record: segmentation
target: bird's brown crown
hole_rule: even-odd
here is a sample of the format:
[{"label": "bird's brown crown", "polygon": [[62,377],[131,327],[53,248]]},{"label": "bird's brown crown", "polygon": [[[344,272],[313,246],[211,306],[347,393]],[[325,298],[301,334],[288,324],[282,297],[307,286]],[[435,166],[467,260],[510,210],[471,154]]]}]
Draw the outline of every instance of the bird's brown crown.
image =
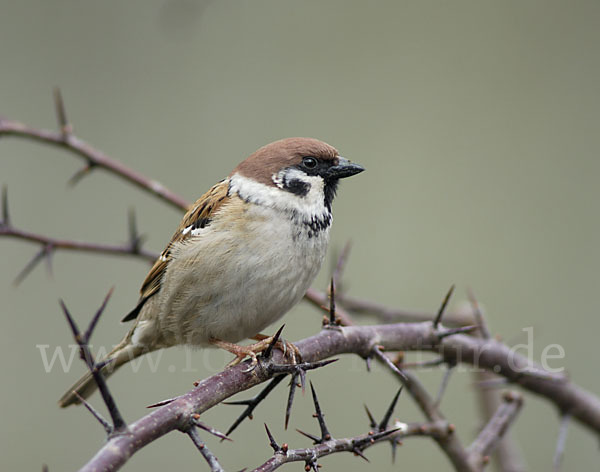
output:
[{"label": "bird's brown crown", "polygon": [[323,160],[335,161],[339,155],[337,150],[325,142],[312,138],[295,137],[282,139],[263,146],[238,165],[233,171],[231,175],[237,173],[261,183],[268,185],[274,185],[271,177],[282,169],[288,167],[296,165],[301,163],[303,157],[311,156]]}]

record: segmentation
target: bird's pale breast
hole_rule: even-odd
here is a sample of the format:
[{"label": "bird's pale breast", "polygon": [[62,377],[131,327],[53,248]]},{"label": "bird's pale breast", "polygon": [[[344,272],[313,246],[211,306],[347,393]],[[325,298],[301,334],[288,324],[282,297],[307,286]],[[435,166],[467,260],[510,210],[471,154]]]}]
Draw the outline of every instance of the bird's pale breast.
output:
[{"label": "bird's pale breast", "polygon": [[205,345],[212,336],[232,343],[253,336],[284,315],[303,295],[317,274],[325,256],[329,235],[329,227],[309,236],[310,228],[296,219],[284,216],[276,209],[235,200],[228,204],[229,208],[216,216],[208,228],[189,241],[179,244],[173,248],[173,258],[166,272],[161,292],[171,295],[162,297],[159,317],[160,329],[167,344]]}]

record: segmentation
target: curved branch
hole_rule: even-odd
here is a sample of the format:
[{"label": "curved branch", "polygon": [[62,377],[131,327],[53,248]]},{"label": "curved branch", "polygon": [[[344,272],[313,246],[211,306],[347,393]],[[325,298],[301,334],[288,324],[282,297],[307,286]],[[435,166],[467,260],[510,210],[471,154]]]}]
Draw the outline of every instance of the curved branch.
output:
[{"label": "curved branch", "polygon": [[[375,346],[382,346],[387,350],[425,350],[439,353],[447,360],[470,364],[476,367],[494,371],[522,387],[547,399],[563,411],[567,411],[584,426],[596,432],[600,432],[600,400],[563,377],[547,372],[536,364],[530,364],[524,356],[514,352],[498,341],[475,338],[460,334],[444,337],[444,327],[435,332],[431,323],[399,323],[391,325],[341,327],[323,330],[319,333],[296,343],[305,362],[313,362],[341,354],[352,353],[365,357],[369,356]],[[273,377],[272,364],[260,365],[251,372],[245,372],[247,365],[240,364],[204,380],[195,388],[130,425],[128,433],[111,438],[83,468],[84,471],[118,469],[136,452],[153,441],[173,430],[186,430],[193,414],[199,414],[237,393],[248,389]],[[277,350],[273,356],[273,362],[287,363]]]},{"label": "curved branch", "polygon": [[[374,315],[383,322],[387,323],[402,322],[420,322],[433,320],[436,314],[423,311],[401,309],[390,307],[380,303],[359,298],[358,297],[344,294],[345,295],[338,295],[338,303],[342,306],[349,312],[356,315]],[[446,313],[444,316],[444,324],[451,326],[465,326],[474,324],[475,320],[471,314],[455,312],[456,313]]]},{"label": "curved branch", "polygon": [[[252,471],[255,472],[272,472],[286,463],[304,461],[306,464],[305,471],[309,467],[313,470],[318,470],[319,465],[316,462],[318,458],[332,454],[342,452],[350,452],[363,457],[362,453],[356,448],[360,447],[364,449],[382,441],[389,441],[397,430],[392,430],[379,433],[367,433],[362,435],[349,438],[337,439],[332,439],[308,448],[285,450],[277,451],[270,459],[260,466]],[[398,440],[405,437],[418,435],[423,436],[427,434],[421,432],[423,428],[421,425],[413,425],[409,432],[396,436],[394,439]]]},{"label": "curved branch", "polygon": [[176,208],[185,212],[190,204],[185,199],[171,191],[158,181],[146,177],[110,157],[101,151],[94,148],[89,144],[71,133],[69,126],[62,126],[62,132],[55,132],[48,130],[31,128],[20,122],[0,118],[0,136],[12,136],[24,138],[65,149],[85,160],[85,167],[76,174],[77,178],[95,167],[101,168],[131,183]]},{"label": "curved branch", "polygon": [[121,245],[117,245],[60,239],[45,236],[41,234],[30,232],[7,226],[0,225],[0,236],[9,237],[39,244],[52,250],[66,250],[121,256],[131,256],[152,262],[156,260],[159,254],[140,248],[134,248],[131,244]]},{"label": "curved branch", "polygon": [[42,259],[46,260],[51,271],[51,258],[56,250],[66,250],[118,256],[127,256],[144,259],[150,262],[155,261],[158,255],[142,247],[143,237],[138,235],[134,213],[130,210],[129,221],[129,239],[128,243],[120,245],[86,242],[54,238],[38,233],[28,231],[14,227],[11,222],[8,207],[7,189],[3,186],[1,200],[0,237],[8,237],[38,244],[40,249],[21,271],[14,281],[17,286],[33,269]]}]

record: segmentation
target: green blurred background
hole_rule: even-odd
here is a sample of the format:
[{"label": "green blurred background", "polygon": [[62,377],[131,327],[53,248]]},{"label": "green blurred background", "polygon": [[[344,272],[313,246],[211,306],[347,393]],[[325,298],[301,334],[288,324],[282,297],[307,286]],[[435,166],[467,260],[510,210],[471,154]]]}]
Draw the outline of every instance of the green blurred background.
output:
[{"label": "green blurred background", "polygon": [[[523,327],[533,327],[535,356],[552,342],[564,346],[566,359],[551,361],[551,367],[565,367],[572,378],[590,391],[600,392],[597,357],[600,222],[598,216],[600,149],[600,3],[596,1],[475,0],[471,1],[244,1],[140,0],[120,1],[4,0],[0,17],[0,114],[38,127],[55,128],[51,88],[60,85],[76,134],[192,201],[260,145],[288,135],[321,137],[368,171],[342,184],[336,206],[330,260],[349,238],[355,243],[345,278],[349,293],[398,307],[435,310],[451,282],[458,285],[452,308],[457,308],[470,285],[484,306],[492,331],[511,343],[526,342]],[[57,409],[56,399],[84,369],[77,360],[69,374],[56,367],[47,375],[37,345],[68,346],[72,341],[56,300],[63,297],[81,324],[87,322],[111,285],[117,288],[93,339],[95,346],[116,344],[126,328],[117,321],[133,306],[148,265],[140,261],[67,253],[55,254],[53,277],[41,266],[16,289],[11,282],[37,248],[22,242],[0,240],[0,361],[3,374],[0,469],[5,470],[75,470],[104,443],[103,431],[82,408]],[[126,241],[126,210],[134,206],[149,249],[160,251],[181,218],[175,210],[99,170],[72,189],[65,182],[82,164],[72,156],[48,147],[8,137],[0,140],[0,183],[8,185],[13,223],[22,228],[62,238],[112,243]],[[348,357],[336,365],[310,374],[317,387],[333,435],[342,437],[366,431],[363,401],[379,416],[396,390],[396,381],[378,367],[368,375],[361,360]],[[166,350],[155,374],[145,362],[137,374],[126,368],[109,382],[127,421],[146,414],[146,405],[188,390],[194,381],[220,369],[228,357],[218,351],[193,351],[187,373],[185,349]],[[316,431],[309,395],[297,399],[289,432],[282,431],[286,391],[282,389],[233,435],[234,444],[205,438],[228,470],[257,466],[271,453],[261,424],[266,421],[278,440],[299,448],[308,444],[293,428]],[[549,470],[558,429],[557,412],[549,404],[530,395],[514,430],[530,470]],[[347,454],[322,459],[326,470],[450,469],[446,459],[430,440],[407,439],[392,467],[387,445],[369,449],[370,466]],[[208,470],[186,436],[173,433],[133,456],[125,470]],[[470,375],[454,375],[442,407],[467,445],[480,426]],[[563,470],[591,470],[598,461],[597,438],[575,424],[569,432]],[[321,314],[304,304],[285,317],[287,339],[299,339],[319,331]],[[221,405],[202,417],[213,426],[225,431],[240,408]],[[395,416],[405,422],[422,419],[407,395],[400,400]],[[435,393],[442,371],[434,370],[420,374],[427,386]],[[331,268],[326,266],[314,286],[324,289]]]}]

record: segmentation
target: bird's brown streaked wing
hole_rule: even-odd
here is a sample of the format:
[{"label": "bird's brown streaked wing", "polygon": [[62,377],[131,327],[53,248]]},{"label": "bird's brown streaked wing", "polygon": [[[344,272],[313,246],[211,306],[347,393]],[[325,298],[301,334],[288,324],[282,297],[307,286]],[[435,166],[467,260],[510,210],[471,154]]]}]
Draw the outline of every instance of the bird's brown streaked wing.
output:
[{"label": "bird's brown streaked wing", "polygon": [[[214,186],[193,204],[183,218],[178,228],[172,237],[170,242],[163,251],[150,270],[145,279],[140,290],[141,296],[135,308],[127,315],[121,321],[129,321],[135,319],[148,299],[159,291],[162,281],[163,276],[171,258],[171,249],[174,244],[185,240],[192,237],[192,229],[203,228],[209,225],[214,214],[228,200],[229,180],[225,179]],[[191,226],[189,231],[183,231]]]}]

